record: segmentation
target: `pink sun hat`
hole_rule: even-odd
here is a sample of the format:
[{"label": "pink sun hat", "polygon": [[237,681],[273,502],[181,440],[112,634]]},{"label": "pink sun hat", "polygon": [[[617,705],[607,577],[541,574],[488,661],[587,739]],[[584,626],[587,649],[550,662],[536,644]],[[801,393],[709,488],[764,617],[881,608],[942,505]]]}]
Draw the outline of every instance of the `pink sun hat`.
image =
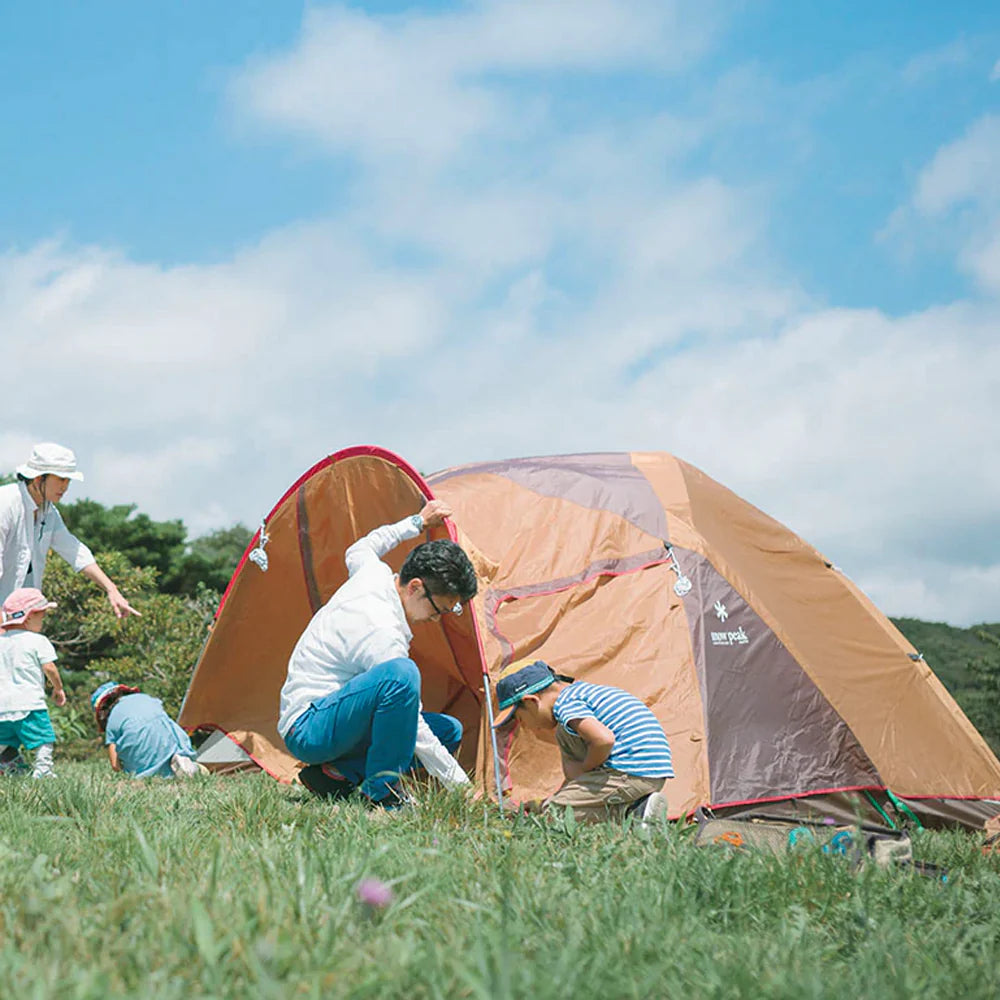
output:
[{"label": "pink sun hat", "polygon": [[0,629],[23,624],[30,614],[45,611],[57,607],[56,603],[48,600],[38,588],[19,588],[11,593],[2,604],[2,620],[0,620]]}]

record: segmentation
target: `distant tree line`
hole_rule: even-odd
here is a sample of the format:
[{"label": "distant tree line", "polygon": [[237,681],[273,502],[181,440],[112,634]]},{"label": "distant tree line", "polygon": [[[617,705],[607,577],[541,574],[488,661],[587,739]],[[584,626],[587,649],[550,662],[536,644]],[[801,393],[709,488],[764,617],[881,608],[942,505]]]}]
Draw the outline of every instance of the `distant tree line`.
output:
[{"label": "distant tree line", "polygon": [[120,553],[133,566],[155,570],[158,591],[165,594],[194,595],[201,586],[221,594],[253,534],[240,523],[189,541],[188,530],[182,520],[155,521],[132,504],[107,507],[88,498],[59,505],[67,527],[94,551]]}]

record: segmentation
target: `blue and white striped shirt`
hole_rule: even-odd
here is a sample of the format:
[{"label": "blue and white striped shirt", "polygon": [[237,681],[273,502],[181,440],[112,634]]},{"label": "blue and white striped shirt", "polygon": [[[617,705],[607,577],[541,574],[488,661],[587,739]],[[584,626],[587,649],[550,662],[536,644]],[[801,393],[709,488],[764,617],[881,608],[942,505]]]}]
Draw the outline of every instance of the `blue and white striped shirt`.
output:
[{"label": "blue and white striped shirt", "polygon": [[615,740],[611,754],[603,766],[641,777],[673,777],[672,757],[668,740],[662,727],[651,711],[636,697],[616,687],[576,681],[561,691],[553,706],[553,714],[557,722],[569,732],[577,735],[569,726],[570,721],[594,717],[614,734]]}]

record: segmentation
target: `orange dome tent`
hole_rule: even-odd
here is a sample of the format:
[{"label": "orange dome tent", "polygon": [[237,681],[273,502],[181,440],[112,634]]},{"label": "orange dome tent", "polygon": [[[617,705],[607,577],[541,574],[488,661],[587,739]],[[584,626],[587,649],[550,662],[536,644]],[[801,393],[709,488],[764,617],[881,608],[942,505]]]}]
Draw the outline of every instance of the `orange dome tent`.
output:
[{"label": "orange dome tent", "polygon": [[[297,771],[274,728],[289,653],[311,616],[347,577],[342,555],[350,543],[374,527],[413,514],[430,495],[449,501],[454,511],[453,537],[470,553],[481,582],[469,614],[415,627],[412,654],[422,669],[424,708],[456,714],[467,728],[459,761],[491,790],[494,765],[487,726],[484,674],[494,678],[511,660],[539,656],[563,673],[628,689],[649,704],[670,736],[677,776],[665,789],[674,817],[703,806],[726,810],[835,813],[881,810],[892,800],[929,822],[977,825],[1000,808],[1000,763],[914,648],[845,576],[796,535],[690,465],[664,453],[598,454],[519,459],[452,468],[423,479],[401,459],[377,447],[341,451],[317,464],[292,486],[266,519],[266,572],[250,559],[256,535],[220,604],[216,624],[195,671],[179,720],[185,728],[219,727],[270,773],[287,781]],[[515,799],[543,796],[559,783],[558,751],[517,728],[501,737],[500,764]],[[414,541],[390,554],[397,569]]]}]

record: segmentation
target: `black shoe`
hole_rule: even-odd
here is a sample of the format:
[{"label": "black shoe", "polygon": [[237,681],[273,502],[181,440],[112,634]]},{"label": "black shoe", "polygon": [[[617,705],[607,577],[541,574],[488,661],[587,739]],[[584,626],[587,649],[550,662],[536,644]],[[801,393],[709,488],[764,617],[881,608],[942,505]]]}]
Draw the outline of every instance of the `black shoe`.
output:
[{"label": "black shoe", "polygon": [[19,775],[25,773],[30,770],[30,767],[21,755],[18,747],[6,746],[0,756],[0,775]]},{"label": "black shoe", "polygon": [[301,783],[311,792],[318,797],[326,799],[342,799],[348,797],[354,790],[356,786],[346,779],[336,779],[328,775],[321,764],[314,764],[301,768],[298,776]]},{"label": "black shoe", "polygon": [[398,784],[389,784],[387,788],[387,794],[379,800],[368,799],[367,803],[372,810],[388,812],[411,809],[416,807],[417,803],[416,799],[406,791]]}]

